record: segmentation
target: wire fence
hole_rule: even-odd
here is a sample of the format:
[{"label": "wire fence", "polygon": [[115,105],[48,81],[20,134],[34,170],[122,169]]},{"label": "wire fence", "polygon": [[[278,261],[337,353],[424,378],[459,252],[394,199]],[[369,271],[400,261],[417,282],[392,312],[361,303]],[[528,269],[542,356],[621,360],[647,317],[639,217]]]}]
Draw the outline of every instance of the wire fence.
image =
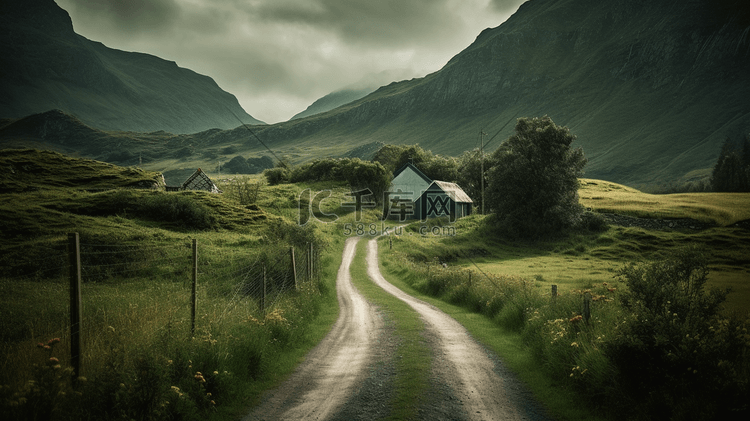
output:
[{"label": "wire fence", "polygon": [[[25,294],[24,298],[8,306],[16,319],[3,327],[3,342],[12,342],[30,336],[57,335],[69,337],[71,344],[71,363],[76,373],[80,373],[81,343],[89,344],[107,340],[103,336],[101,326],[127,326],[128,317],[140,320],[129,325],[135,330],[140,329],[144,319],[163,324],[168,320],[189,318],[191,336],[196,334],[196,325],[218,323],[238,310],[261,319],[279,300],[310,282],[319,281],[320,251],[310,242],[303,247],[263,246],[252,244],[248,246],[186,240],[116,243],[112,238],[98,239],[73,233],[68,238],[46,243],[25,254],[16,254],[12,271],[4,274],[5,280],[0,287],[9,296]],[[69,303],[63,298],[69,294]]]}]

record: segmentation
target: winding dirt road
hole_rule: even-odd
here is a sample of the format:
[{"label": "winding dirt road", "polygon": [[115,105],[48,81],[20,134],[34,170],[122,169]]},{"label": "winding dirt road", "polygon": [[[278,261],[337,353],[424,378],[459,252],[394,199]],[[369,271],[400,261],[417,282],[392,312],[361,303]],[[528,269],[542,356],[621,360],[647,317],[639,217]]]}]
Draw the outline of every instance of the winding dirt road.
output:
[{"label": "winding dirt road", "polygon": [[346,241],[341,265],[337,275],[337,293],[340,310],[339,316],[331,331],[307,356],[305,361],[285,383],[273,392],[243,420],[321,420],[330,419],[348,399],[355,387],[364,377],[373,352],[375,341],[381,330],[381,322],[376,310],[352,285],[349,269],[355,253],[357,238],[352,237]]},{"label": "winding dirt road", "polygon": [[[377,419],[387,416],[392,394],[392,384],[394,376],[394,340],[379,310],[365,299],[352,284],[349,272],[359,238],[353,237],[346,240],[342,262],[337,277],[337,293],[341,312],[330,333],[308,355],[306,359],[282,385],[266,394],[262,403],[242,420],[326,420]],[[375,239],[368,241],[367,256],[368,274],[372,281],[416,310],[425,324],[425,339],[432,349],[431,390],[424,405],[418,411],[420,419],[481,420],[547,420],[544,410],[503,366],[497,358],[474,340],[462,325],[435,307],[405,293],[385,280],[379,271],[377,244]]]},{"label": "winding dirt road", "polygon": [[368,274],[371,280],[388,292],[406,303],[419,313],[425,323],[429,335],[435,339],[435,359],[441,361],[433,361],[433,372],[437,374],[453,392],[456,398],[463,404],[465,414],[459,418],[473,420],[514,420],[543,419],[537,408],[528,408],[528,401],[519,406],[517,381],[511,380],[514,384],[510,384],[500,375],[497,358],[490,358],[489,352],[472,338],[463,326],[450,316],[433,306],[409,295],[385,280],[379,270],[377,241],[373,239],[368,242],[367,253]]}]

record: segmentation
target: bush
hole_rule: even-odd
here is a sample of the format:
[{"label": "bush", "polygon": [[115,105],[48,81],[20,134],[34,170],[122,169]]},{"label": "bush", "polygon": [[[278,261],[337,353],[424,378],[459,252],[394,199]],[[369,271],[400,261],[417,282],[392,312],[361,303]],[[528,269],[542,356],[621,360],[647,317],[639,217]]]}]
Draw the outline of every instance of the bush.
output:
[{"label": "bush", "polygon": [[601,215],[590,211],[586,211],[581,215],[581,219],[579,223],[579,228],[592,232],[602,232],[607,230],[609,225],[606,219]]},{"label": "bush", "polygon": [[278,166],[273,168],[263,171],[263,174],[267,181],[269,185],[276,185],[280,184],[289,183],[291,179],[292,171],[287,167]]},{"label": "bush", "polygon": [[[534,287],[533,282],[511,277],[476,273],[463,269],[444,267],[429,257],[410,251],[410,257],[423,259],[425,263],[416,263],[403,256],[401,266],[410,268],[414,276],[404,279],[416,289],[491,317],[499,326],[521,333],[532,354],[544,368],[553,382],[574,389],[592,405],[615,414],[617,419],[748,419],[747,397],[750,392],[750,338],[747,320],[721,315],[721,306],[727,294],[726,290],[706,290],[708,269],[701,249],[689,248],[665,256],[657,262],[627,265],[620,270],[619,278],[628,285],[627,292],[618,291],[617,283],[604,282],[584,290],[563,293],[553,298]],[[591,294],[590,320],[584,320],[582,313],[585,293]]]},{"label": "bush", "polygon": [[186,194],[157,194],[148,196],[142,199],[138,206],[139,215],[148,219],[161,222],[172,223],[185,228],[198,229],[210,229],[214,227],[216,223],[216,218],[212,210],[205,205],[197,201],[195,195],[187,195]]},{"label": "bush", "polygon": [[606,352],[617,368],[618,378],[626,397],[625,406],[636,405],[640,414],[661,419],[731,419],[743,411],[747,416],[748,376],[748,351],[750,343],[746,328],[740,320],[724,318],[719,312],[729,290],[706,289],[708,269],[701,250],[688,247],[655,263],[626,266],[618,275],[627,283],[629,291],[622,296],[622,304],[629,314],[627,322],[622,324],[616,337],[606,345]]}]

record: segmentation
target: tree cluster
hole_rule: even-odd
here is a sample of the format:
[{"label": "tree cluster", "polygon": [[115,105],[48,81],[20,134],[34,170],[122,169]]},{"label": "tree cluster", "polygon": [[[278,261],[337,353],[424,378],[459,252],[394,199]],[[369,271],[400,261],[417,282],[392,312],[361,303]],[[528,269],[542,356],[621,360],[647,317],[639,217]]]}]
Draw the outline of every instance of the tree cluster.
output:
[{"label": "tree cluster", "polygon": [[380,148],[373,157],[373,162],[377,162],[383,165],[391,174],[408,163],[411,163],[430,179],[451,182],[457,182],[459,178],[459,164],[456,158],[443,156],[434,154],[430,151],[426,151],[418,145],[395,145],[387,144]]},{"label": "tree cluster", "polygon": [[257,158],[245,158],[240,155],[237,155],[227,162],[223,164],[219,169],[225,173],[232,174],[255,174],[260,173],[267,169],[275,167],[272,158],[268,156],[264,156]]},{"label": "tree cluster", "polygon": [[292,168],[289,164],[281,165],[263,172],[269,184],[291,183],[321,181],[336,181],[347,182],[353,190],[370,189],[376,201],[380,202],[391,181],[392,173],[387,171],[385,167],[378,162],[364,161],[358,158],[326,158],[317,160]]},{"label": "tree cluster", "polygon": [[725,140],[718,159],[713,170],[711,180],[711,187],[714,192],[750,192],[750,135],[747,135],[739,145],[729,139]]}]

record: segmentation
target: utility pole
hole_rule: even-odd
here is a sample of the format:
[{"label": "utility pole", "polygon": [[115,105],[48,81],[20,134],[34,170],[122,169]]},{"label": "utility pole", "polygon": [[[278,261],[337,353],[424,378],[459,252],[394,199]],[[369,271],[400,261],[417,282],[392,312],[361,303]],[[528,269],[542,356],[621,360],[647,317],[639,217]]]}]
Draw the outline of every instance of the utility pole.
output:
[{"label": "utility pole", "polygon": [[484,144],[483,139],[487,134],[480,130],[480,148],[481,170],[480,176],[481,180],[481,212],[484,216],[485,212],[485,202],[484,181],[484,157],[483,148]]}]

